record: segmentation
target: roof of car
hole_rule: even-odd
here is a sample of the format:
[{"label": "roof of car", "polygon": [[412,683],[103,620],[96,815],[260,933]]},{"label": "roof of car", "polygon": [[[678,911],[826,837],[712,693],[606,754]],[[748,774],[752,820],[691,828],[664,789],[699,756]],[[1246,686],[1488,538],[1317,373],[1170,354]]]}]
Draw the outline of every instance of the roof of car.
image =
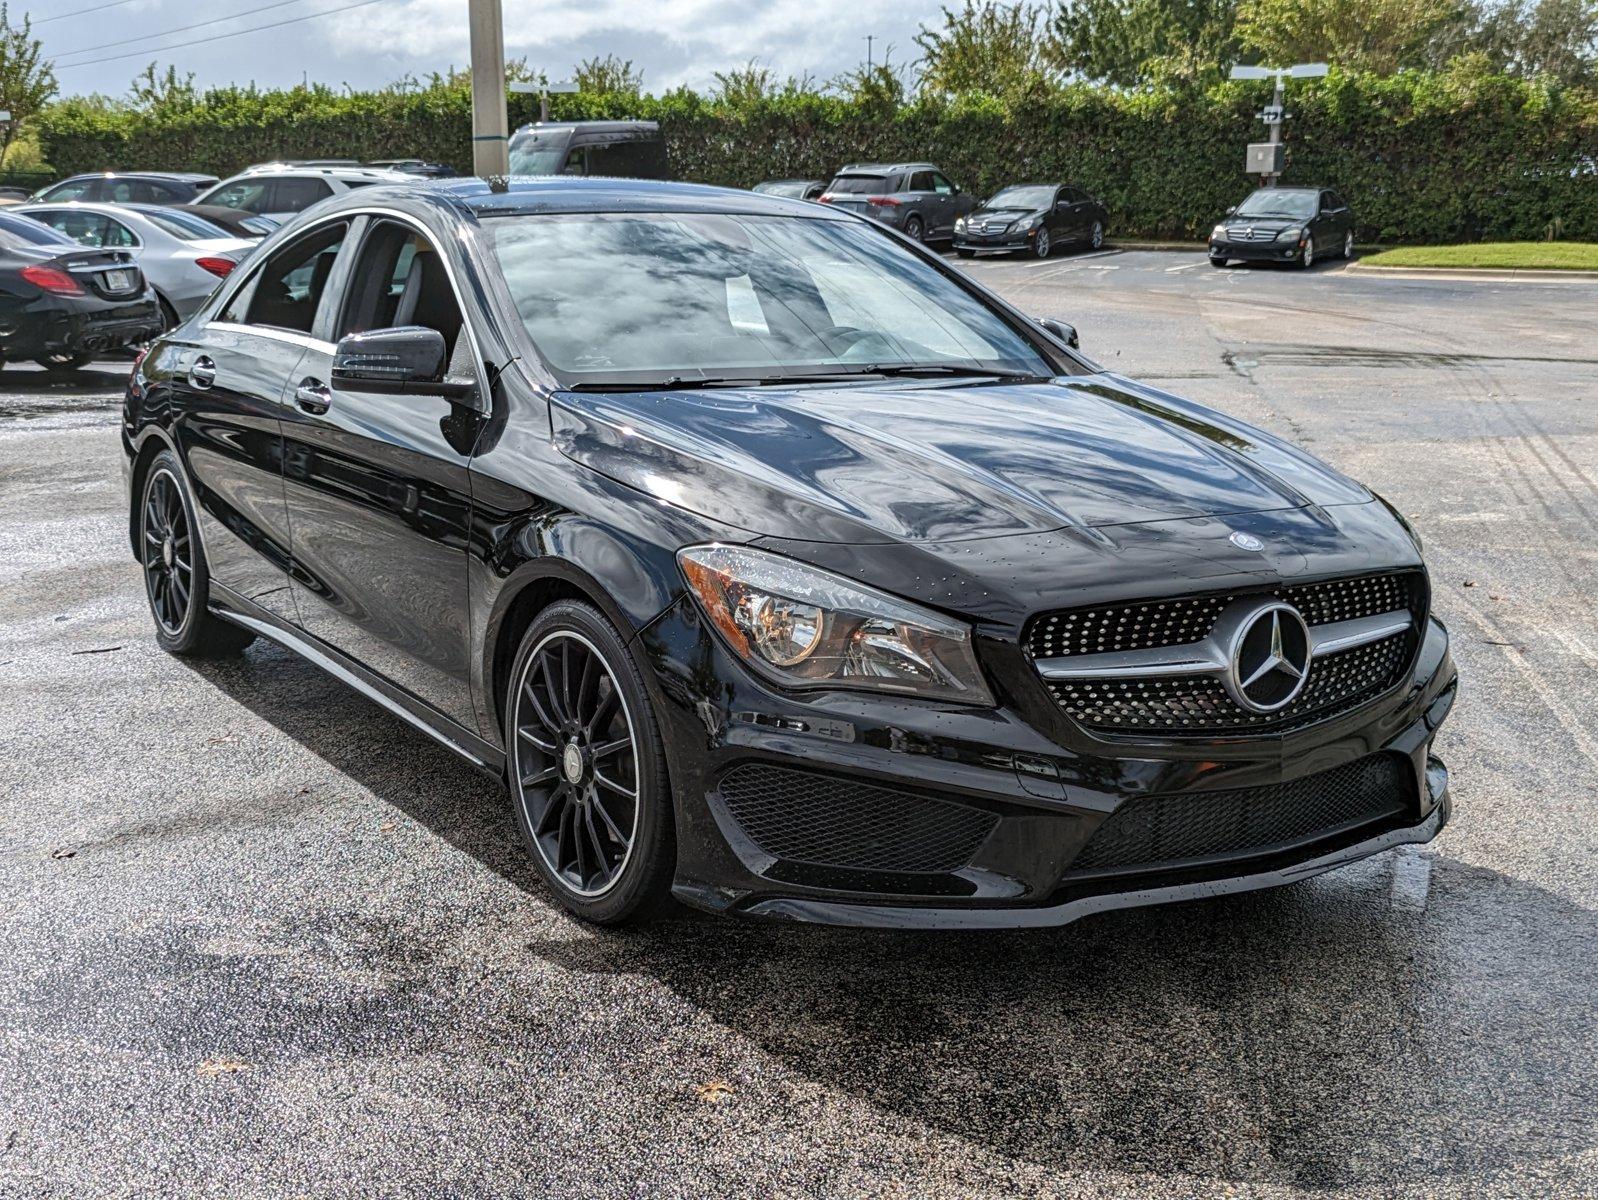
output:
[{"label": "roof of car", "polygon": [[222,182],[230,182],[235,179],[263,176],[327,176],[335,178],[355,178],[385,180],[401,177],[402,173],[385,168],[361,166],[299,165],[285,163],[271,163],[252,166]]},{"label": "roof of car", "polygon": [[411,176],[387,186],[360,189],[345,196],[322,202],[317,211],[362,207],[382,202],[411,200],[448,202],[482,215],[602,212],[689,212],[791,215],[817,219],[850,220],[858,219],[811,203],[745,190],[677,182],[559,175],[426,180]]},{"label": "roof of car", "polygon": [[557,122],[531,122],[518,127],[515,134],[529,131],[614,133],[631,132],[658,132],[658,122],[650,120],[597,120],[591,121]]},{"label": "roof of car", "polygon": [[837,174],[876,172],[882,173],[912,170],[938,170],[935,164],[928,162],[864,162],[843,165]]},{"label": "roof of car", "polygon": [[166,171],[104,171],[102,172],[84,172],[69,177],[59,182],[67,182],[87,178],[154,179],[184,182],[199,182],[217,179],[217,175],[202,173]]}]

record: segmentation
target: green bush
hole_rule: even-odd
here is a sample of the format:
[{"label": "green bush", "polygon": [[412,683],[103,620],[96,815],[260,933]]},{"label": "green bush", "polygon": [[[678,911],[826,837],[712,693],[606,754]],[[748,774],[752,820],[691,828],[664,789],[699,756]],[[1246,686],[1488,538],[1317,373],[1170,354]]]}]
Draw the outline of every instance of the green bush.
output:
[{"label": "green bush", "polygon": [[[966,188],[985,195],[1006,182],[1067,178],[1103,196],[1112,213],[1112,232],[1124,236],[1201,238],[1218,215],[1250,188],[1241,170],[1244,143],[1263,134],[1253,114],[1266,98],[1264,87],[1232,83],[1205,91],[1170,88],[1122,91],[1079,83],[1014,103],[978,93],[949,100],[927,97],[889,114],[827,95],[795,93],[730,107],[682,90],[659,96],[554,96],[558,119],[635,118],[658,119],[680,177],[734,187],[782,176],[826,177],[849,160],[930,159]],[[1396,243],[1539,238],[1557,217],[1568,240],[1598,240],[1598,100],[1589,93],[1556,89],[1504,76],[1463,71],[1372,77],[1336,73],[1319,83],[1293,85],[1287,181],[1332,185],[1347,193],[1358,213],[1360,240]],[[224,176],[249,163],[277,158],[418,156],[470,169],[470,96],[459,82],[416,89],[347,94],[316,86],[275,92],[230,88],[206,93],[191,107],[156,114],[81,101],[57,103],[36,121],[42,155],[61,173],[123,168],[204,170]],[[533,119],[535,97],[511,94],[512,126]]]}]

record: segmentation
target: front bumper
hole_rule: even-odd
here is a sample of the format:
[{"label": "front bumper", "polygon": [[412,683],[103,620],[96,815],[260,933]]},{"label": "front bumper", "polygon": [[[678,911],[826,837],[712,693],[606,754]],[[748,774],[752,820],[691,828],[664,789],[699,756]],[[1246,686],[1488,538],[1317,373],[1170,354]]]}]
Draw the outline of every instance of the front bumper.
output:
[{"label": "front bumper", "polygon": [[1023,234],[1006,233],[990,234],[973,234],[968,231],[955,233],[953,243],[955,250],[988,251],[1022,251],[1031,249],[1035,241],[1037,230],[1034,229]]},{"label": "front bumper", "polygon": [[[1448,819],[1447,772],[1430,751],[1436,730],[1453,704],[1457,684],[1445,629],[1431,619],[1409,675],[1389,692],[1342,716],[1284,736],[1152,746],[1083,738],[1050,705],[1036,706],[1024,680],[1000,679],[1001,708],[977,711],[840,691],[802,698],[775,692],[748,675],[682,600],[641,634],[655,679],[678,812],[678,899],[707,910],[773,918],[866,926],[993,928],[1063,924],[1096,911],[1269,887],[1308,877],[1402,843],[1429,841]],[[1073,862],[1110,818],[1135,799],[1179,797],[1201,803],[1252,789],[1281,787],[1384,756],[1411,785],[1403,810],[1243,853],[1106,873],[1073,870]],[[748,816],[729,784],[754,766],[774,778],[831,781],[843,792],[779,787],[770,808],[846,824],[857,815],[862,837],[887,845],[921,837],[873,808],[884,791],[977,814],[990,823],[970,859],[941,872],[840,869],[788,857]]]},{"label": "front bumper", "polygon": [[1209,256],[1213,259],[1231,259],[1251,261],[1267,261],[1292,262],[1302,253],[1299,241],[1235,242],[1219,240],[1212,240],[1209,245]]}]

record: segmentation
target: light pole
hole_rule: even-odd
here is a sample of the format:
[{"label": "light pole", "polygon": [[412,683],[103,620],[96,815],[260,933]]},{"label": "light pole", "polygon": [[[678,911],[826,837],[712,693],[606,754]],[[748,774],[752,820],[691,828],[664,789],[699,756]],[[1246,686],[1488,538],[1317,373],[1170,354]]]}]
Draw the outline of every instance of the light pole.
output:
[{"label": "light pole", "polygon": [[549,103],[549,96],[553,94],[572,94],[580,91],[580,84],[576,81],[562,81],[554,83],[527,81],[517,81],[509,84],[509,90],[518,93],[538,93],[540,103],[540,123],[546,123],[550,120]]},{"label": "light pole", "polygon": [[1235,80],[1255,80],[1275,78],[1272,104],[1257,116],[1269,127],[1269,140],[1264,143],[1249,143],[1246,159],[1246,173],[1261,175],[1263,186],[1272,187],[1276,185],[1285,165],[1285,152],[1282,146],[1282,127],[1285,117],[1285,78],[1319,78],[1328,74],[1327,63],[1305,63],[1282,68],[1236,65],[1231,68],[1230,77]]},{"label": "light pole", "polygon": [[472,97],[473,171],[479,178],[508,174],[508,124],[505,89],[502,11],[500,0],[468,0]]}]

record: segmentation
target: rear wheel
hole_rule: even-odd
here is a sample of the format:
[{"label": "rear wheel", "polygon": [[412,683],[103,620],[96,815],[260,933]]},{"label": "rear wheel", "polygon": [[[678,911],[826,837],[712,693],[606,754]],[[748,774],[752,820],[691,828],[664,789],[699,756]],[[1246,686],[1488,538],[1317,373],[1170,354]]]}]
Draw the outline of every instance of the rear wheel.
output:
[{"label": "rear wheel", "polygon": [[171,654],[192,657],[215,657],[237,653],[254,640],[253,635],[209,612],[209,571],[195,529],[194,510],[175,455],[169,450],[160,453],[147,471],[138,501],[138,543],[148,602],[156,628],[157,643]]},{"label": "rear wheel", "polygon": [[912,216],[907,219],[904,230],[906,236],[917,242],[923,242],[925,235],[924,223],[919,216]]},{"label": "rear wheel", "polygon": [[1103,222],[1095,220],[1091,229],[1089,242],[1092,249],[1097,250],[1101,248],[1103,244],[1105,232]]},{"label": "rear wheel", "polygon": [[1354,255],[1354,236],[1351,230],[1346,232],[1341,255],[1342,259],[1346,261],[1352,259]]},{"label": "rear wheel", "polygon": [[91,361],[93,354],[58,352],[37,357],[34,361],[46,370],[55,373],[76,371]]},{"label": "rear wheel", "polygon": [[561,600],[544,611],[527,631],[512,669],[506,706],[508,773],[518,825],[538,871],[563,906],[581,918],[601,924],[618,924],[642,915],[666,898],[675,864],[674,822],[660,733],[639,668],[609,621],[590,604]]}]

